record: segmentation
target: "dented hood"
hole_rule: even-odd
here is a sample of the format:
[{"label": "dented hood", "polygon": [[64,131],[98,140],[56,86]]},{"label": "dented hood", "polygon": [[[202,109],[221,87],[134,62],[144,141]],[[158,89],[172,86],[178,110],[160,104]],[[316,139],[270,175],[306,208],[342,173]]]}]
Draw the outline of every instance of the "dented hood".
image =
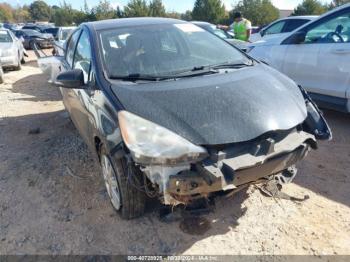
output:
[{"label": "dented hood", "polygon": [[241,142],[253,139],[269,131],[278,130],[286,130],[294,127],[303,122],[307,115],[304,99],[298,87],[290,79],[276,71],[264,65],[259,64],[252,67],[248,67],[214,75],[200,76],[160,82],[135,83],[116,81],[112,83],[112,90],[126,110],[169,129],[196,144],[203,145],[214,145]]}]

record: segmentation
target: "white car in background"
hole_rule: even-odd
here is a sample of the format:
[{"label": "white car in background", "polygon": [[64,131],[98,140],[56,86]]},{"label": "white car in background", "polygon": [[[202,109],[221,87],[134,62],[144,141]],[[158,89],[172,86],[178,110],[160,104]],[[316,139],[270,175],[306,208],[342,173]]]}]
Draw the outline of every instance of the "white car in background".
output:
[{"label": "white car in background", "polygon": [[256,59],[264,61],[270,65],[288,76],[308,91],[310,95],[320,106],[340,111],[350,112],[350,4],[346,4],[331,11],[288,34],[278,37],[273,38],[250,44],[247,52]]},{"label": "white car in background", "polygon": [[319,16],[290,16],[292,17],[288,17],[277,20],[273,22],[266,26],[258,32],[257,33],[253,33],[250,38],[250,42],[255,42],[277,36],[285,35],[293,31],[303,25],[317,18]]},{"label": "white car in background", "polygon": [[0,58],[1,64],[3,68],[13,68],[16,70],[20,70],[21,68],[21,63],[24,63],[24,48],[22,42],[17,38],[15,36],[10,30],[4,29],[0,29]]}]

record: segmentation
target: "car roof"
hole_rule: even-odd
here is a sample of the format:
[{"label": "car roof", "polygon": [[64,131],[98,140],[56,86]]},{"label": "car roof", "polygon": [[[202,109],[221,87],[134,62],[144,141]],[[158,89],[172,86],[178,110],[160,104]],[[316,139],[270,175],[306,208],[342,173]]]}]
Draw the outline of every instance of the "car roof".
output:
[{"label": "car roof", "polygon": [[145,17],[141,17],[139,18],[127,18],[113,19],[98,21],[84,23],[84,26],[85,25],[97,31],[101,30],[117,28],[125,27],[140,26],[150,25],[165,24],[172,24],[187,23],[187,22],[180,20],[169,18],[157,18]]},{"label": "car roof", "polygon": [[317,15],[312,15],[307,16],[291,16],[280,19],[278,20],[282,20],[297,19],[303,19],[312,20],[318,17]]},{"label": "car roof", "polygon": [[211,23],[203,21],[192,21],[190,22],[194,24],[209,25],[213,25]]}]

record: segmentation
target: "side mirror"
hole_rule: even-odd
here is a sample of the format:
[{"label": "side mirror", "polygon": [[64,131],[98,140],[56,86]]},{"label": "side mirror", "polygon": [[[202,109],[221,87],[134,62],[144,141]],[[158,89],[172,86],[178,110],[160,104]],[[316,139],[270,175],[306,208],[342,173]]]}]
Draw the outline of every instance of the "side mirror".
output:
[{"label": "side mirror", "polygon": [[261,29],[260,34],[262,38],[265,34],[265,31],[263,30],[262,31]]},{"label": "side mirror", "polygon": [[83,89],[85,84],[84,83],[84,74],[82,70],[80,69],[75,69],[71,70],[61,73],[57,76],[55,84],[63,87],[64,88],[79,89]]}]

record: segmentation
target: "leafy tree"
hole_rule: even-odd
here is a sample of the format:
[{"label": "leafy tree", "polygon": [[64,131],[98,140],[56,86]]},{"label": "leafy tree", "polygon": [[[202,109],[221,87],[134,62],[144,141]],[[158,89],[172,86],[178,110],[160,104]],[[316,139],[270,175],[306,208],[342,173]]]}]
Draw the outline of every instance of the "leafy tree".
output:
[{"label": "leafy tree", "polygon": [[152,0],[149,5],[149,16],[154,17],[164,17],[166,15],[166,11],[164,6],[162,2],[162,0]]},{"label": "leafy tree", "polygon": [[13,13],[14,21],[21,23],[23,23],[31,20],[29,9],[29,7],[25,5],[22,7],[19,6],[13,10]]},{"label": "leafy tree", "polygon": [[96,19],[96,20],[100,20],[116,18],[116,13],[115,11],[108,0],[100,0],[98,5],[92,9],[92,13],[93,13]]},{"label": "leafy tree", "polygon": [[350,3],[350,0],[332,0],[331,2],[331,6],[334,7],[340,6],[345,4]]},{"label": "leafy tree", "polygon": [[72,25],[72,24],[74,20],[74,15],[75,11],[70,4],[67,4],[64,0],[60,7],[54,6],[52,8],[52,20],[55,24],[57,26],[67,26]]},{"label": "leafy tree", "polygon": [[9,4],[5,3],[1,3],[0,6],[0,21],[7,22],[12,22],[14,18],[13,17],[13,12],[12,8]]},{"label": "leafy tree", "polygon": [[131,0],[124,8],[124,13],[126,17],[141,17],[148,16],[150,12],[149,7],[147,4],[148,3],[144,0]]},{"label": "leafy tree", "polygon": [[188,10],[184,13],[182,14],[181,15],[181,19],[186,21],[190,21],[193,20],[192,17],[192,11]]},{"label": "leafy tree", "polygon": [[230,14],[230,21],[233,22],[233,14],[238,11],[241,12],[244,17],[251,21],[253,25],[259,25],[261,26],[269,23],[279,18],[279,10],[274,6],[270,0],[240,0]]},{"label": "leafy tree", "polygon": [[303,0],[303,2],[296,7],[292,15],[318,15],[322,14],[327,11],[327,6],[323,5],[319,0]]},{"label": "leafy tree", "polygon": [[37,21],[49,21],[51,17],[51,10],[50,8],[44,1],[40,0],[35,0],[29,7],[29,11],[32,18]]},{"label": "leafy tree", "polygon": [[180,19],[181,19],[181,14],[177,12],[173,11],[171,12],[167,12],[166,15],[167,18]]},{"label": "leafy tree", "polygon": [[125,13],[124,13],[122,9],[121,11],[121,9],[118,5],[117,7],[116,14],[117,18],[121,18],[125,17]]},{"label": "leafy tree", "polygon": [[225,7],[222,2],[221,0],[196,0],[194,6],[192,13],[192,18],[195,20],[205,21],[213,23],[216,23],[225,16]]},{"label": "leafy tree", "polygon": [[90,13],[87,13],[81,10],[74,10],[73,23],[77,25],[78,25],[85,22],[92,21],[92,19],[90,19],[91,15]]}]

